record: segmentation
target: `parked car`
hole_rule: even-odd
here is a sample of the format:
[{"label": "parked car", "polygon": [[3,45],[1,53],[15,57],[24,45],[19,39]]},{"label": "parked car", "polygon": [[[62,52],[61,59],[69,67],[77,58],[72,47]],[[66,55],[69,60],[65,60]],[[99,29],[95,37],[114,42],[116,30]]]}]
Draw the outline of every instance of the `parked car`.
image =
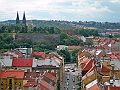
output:
[{"label": "parked car", "polygon": [[73,86],[72,89],[75,90],[75,86]]},{"label": "parked car", "polygon": [[73,77],[72,81],[75,82],[75,77]]},{"label": "parked car", "polygon": [[67,80],[69,80],[70,76],[68,74],[67,76]]},{"label": "parked car", "polygon": [[68,86],[66,86],[66,90],[68,90]]},{"label": "parked car", "polygon": [[68,86],[69,84],[67,81],[66,85]]},{"label": "parked car", "polygon": [[74,68],[72,71],[73,72],[75,72]]},{"label": "parked car", "polygon": [[65,69],[65,72],[69,72],[69,69]]}]

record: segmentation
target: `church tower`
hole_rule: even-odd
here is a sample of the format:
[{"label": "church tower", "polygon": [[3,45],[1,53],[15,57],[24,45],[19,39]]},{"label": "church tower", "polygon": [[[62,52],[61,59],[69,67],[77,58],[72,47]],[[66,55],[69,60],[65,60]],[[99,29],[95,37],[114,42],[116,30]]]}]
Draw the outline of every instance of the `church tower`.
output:
[{"label": "church tower", "polygon": [[26,20],[25,13],[24,11],[23,17],[22,24],[26,26]]},{"label": "church tower", "polygon": [[16,24],[20,24],[19,15],[17,11],[16,23]]}]

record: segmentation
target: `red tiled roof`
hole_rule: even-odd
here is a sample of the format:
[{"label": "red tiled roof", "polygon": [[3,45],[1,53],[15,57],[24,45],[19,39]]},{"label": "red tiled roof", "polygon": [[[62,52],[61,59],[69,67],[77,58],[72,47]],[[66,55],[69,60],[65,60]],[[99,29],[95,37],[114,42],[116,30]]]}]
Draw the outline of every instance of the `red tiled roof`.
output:
[{"label": "red tiled roof", "polygon": [[32,55],[40,56],[41,58],[45,58],[49,56],[43,52],[32,52]]},{"label": "red tiled roof", "polygon": [[80,63],[80,64],[84,64],[84,65],[91,59],[85,58],[83,58]]},{"label": "red tiled roof", "polygon": [[24,71],[22,70],[3,70],[5,71],[1,71],[0,74],[0,78],[4,78],[11,77],[19,78],[23,79],[24,77]]},{"label": "red tiled roof", "polygon": [[93,81],[86,85],[86,90],[99,90],[98,81],[97,80],[93,80]]},{"label": "red tiled roof", "polygon": [[96,84],[87,89],[85,90],[100,90],[99,86]]},{"label": "red tiled roof", "polygon": [[43,80],[40,80],[40,87],[41,85],[45,87],[49,90],[54,90],[54,87],[50,85],[50,84]]},{"label": "red tiled roof", "polygon": [[120,56],[117,56],[117,59],[120,59]]},{"label": "red tiled roof", "polygon": [[32,67],[33,58],[32,60],[32,58],[14,58],[12,64],[12,66],[19,67]]},{"label": "red tiled roof", "polygon": [[56,73],[55,72],[51,72],[47,71],[54,76],[55,77],[56,77]]},{"label": "red tiled roof", "polygon": [[101,72],[110,72],[110,69],[104,66],[103,66],[101,70]]},{"label": "red tiled roof", "polygon": [[112,59],[120,59],[120,51],[114,51],[109,54]]},{"label": "red tiled roof", "polygon": [[93,65],[92,68],[90,68],[88,72],[87,71],[86,76],[88,74],[95,69],[95,65]]},{"label": "red tiled roof", "polygon": [[27,83],[23,86],[27,87],[32,86],[32,87],[36,87],[37,85],[38,84],[34,81],[27,81]]},{"label": "red tiled roof", "polygon": [[23,57],[23,56],[22,52],[21,52],[17,50],[10,50],[12,51],[5,52],[4,55],[9,55],[14,57],[18,56],[19,57]]},{"label": "red tiled roof", "polygon": [[110,55],[110,58],[112,59],[116,59],[118,58],[114,55]]},{"label": "red tiled roof", "polygon": [[45,75],[44,76],[53,81],[56,82],[56,77],[49,73],[45,73]]},{"label": "red tiled roof", "polygon": [[78,46],[69,46],[66,48],[71,49],[80,49],[82,47]]},{"label": "red tiled roof", "polygon": [[24,79],[31,80],[36,79],[34,78],[41,76],[39,75],[43,73],[41,72],[25,72]]},{"label": "red tiled roof", "polygon": [[109,86],[109,90],[120,90],[120,87],[113,86]]},{"label": "red tiled roof", "polygon": [[85,71],[87,71],[91,69],[92,67],[92,62],[94,61],[90,60],[85,64],[85,65],[82,70]]}]

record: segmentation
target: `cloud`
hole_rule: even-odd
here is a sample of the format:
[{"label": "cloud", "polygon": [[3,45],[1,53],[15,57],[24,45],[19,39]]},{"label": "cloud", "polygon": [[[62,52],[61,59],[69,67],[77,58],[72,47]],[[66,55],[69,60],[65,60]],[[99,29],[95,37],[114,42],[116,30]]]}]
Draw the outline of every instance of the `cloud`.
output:
[{"label": "cloud", "polygon": [[22,15],[24,11],[26,11],[28,20],[29,19],[58,19],[75,20],[79,20],[79,18],[83,19],[84,20],[90,20],[88,19],[94,20],[98,20],[102,18],[100,17],[106,18],[110,16],[109,14],[114,13],[112,12],[116,13],[116,10],[113,11],[114,6],[112,6],[112,3],[115,3],[113,4],[117,3],[117,5],[115,6],[119,6],[120,4],[119,4],[116,2],[120,2],[120,0],[87,0],[0,0],[0,4],[2,8],[0,8],[0,16],[1,14],[0,20],[10,19],[14,19],[16,16],[16,12],[19,11],[19,14]]},{"label": "cloud", "polygon": [[101,12],[99,13],[106,12],[110,12],[109,8],[106,6],[102,6],[100,1],[94,1],[90,2],[89,0],[73,0],[69,1],[61,0],[63,1],[59,1],[53,2],[53,9],[59,12],[59,11],[70,12],[71,11],[72,12],[76,12],[77,10],[78,13],[82,13],[80,12],[87,14],[85,13],[90,13],[88,14],[92,13],[96,13]]},{"label": "cloud", "polygon": [[120,0],[110,0],[110,2],[115,3],[120,3]]}]

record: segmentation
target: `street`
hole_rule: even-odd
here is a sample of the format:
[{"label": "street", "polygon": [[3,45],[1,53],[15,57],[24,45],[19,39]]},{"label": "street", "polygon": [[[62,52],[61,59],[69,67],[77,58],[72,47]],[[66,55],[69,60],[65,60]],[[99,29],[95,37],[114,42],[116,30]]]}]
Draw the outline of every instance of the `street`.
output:
[{"label": "street", "polygon": [[77,69],[76,68],[75,64],[67,64],[66,66],[65,64],[65,69],[64,78],[61,86],[61,90],[77,90],[78,86],[79,85],[75,85],[78,83],[78,73],[79,73]]}]

